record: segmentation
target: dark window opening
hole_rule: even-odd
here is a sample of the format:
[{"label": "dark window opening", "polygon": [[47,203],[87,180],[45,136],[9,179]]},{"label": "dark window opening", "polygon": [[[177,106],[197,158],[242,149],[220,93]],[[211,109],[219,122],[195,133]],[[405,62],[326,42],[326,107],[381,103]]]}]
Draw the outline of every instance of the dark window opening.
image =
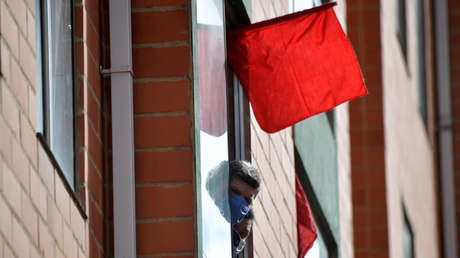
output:
[{"label": "dark window opening", "polygon": [[406,6],[406,0],[398,0],[397,3],[397,13],[396,11],[397,17],[396,15],[397,21],[396,25],[397,33],[397,37],[403,56],[405,62],[407,67],[407,36],[407,27]]},{"label": "dark window opening", "polygon": [[326,114],[329,124],[329,125],[331,129],[332,134],[335,138],[335,109],[333,109],[328,111],[327,110]]},{"label": "dark window opening", "polygon": [[[0,59],[0,77],[3,77],[3,74],[1,68],[1,66],[2,64]],[[0,38],[0,55],[1,57],[3,53],[2,52],[1,44],[2,40]],[[0,96],[1,98],[1,94]]]},{"label": "dark window opening", "polygon": [[418,55],[417,53],[418,63],[418,85],[417,89],[418,95],[418,108],[421,115],[426,129],[427,123],[427,94],[426,81],[426,77],[425,46],[425,28],[424,21],[425,23],[424,8],[424,0],[417,0],[417,5],[416,9],[417,15],[417,37],[418,35],[417,44],[418,44],[417,49]]}]

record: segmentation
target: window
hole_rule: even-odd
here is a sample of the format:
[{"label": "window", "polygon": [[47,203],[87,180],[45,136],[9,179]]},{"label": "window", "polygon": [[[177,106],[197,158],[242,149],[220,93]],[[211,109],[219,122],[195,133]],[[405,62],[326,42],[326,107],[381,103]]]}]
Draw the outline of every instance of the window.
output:
[{"label": "window", "polygon": [[227,84],[225,60],[226,59],[225,42],[224,0],[196,0],[196,14],[194,19],[193,46],[195,85],[194,83],[195,103],[199,103],[195,110],[195,117],[200,118],[196,123],[196,135],[197,151],[196,155],[197,182],[198,252],[198,257],[213,257],[232,258],[230,216],[230,206],[228,196],[228,162],[229,158],[227,116]]},{"label": "window", "polygon": [[291,0],[290,3],[290,8],[291,12],[293,12],[300,11],[305,9],[309,9],[313,7],[318,6],[327,1],[321,0]]},{"label": "window", "polygon": [[327,110],[326,114],[329,124],[331,131],[334,137],[335,137],[335,109],[332,109],[328,111]]},{"label": "window", "polygon": [[412,229],[412,226],[409,220],[407,212],[405,207],[403,204],[403,217],[404,217],[402,233],[403,237],[403,242],[404,258],[413,258],[415,257],[414,250],[414,237]]},{"label": "window", "polygon": [[[231,81],[231,89],[229,89],[229,106],[230,124],[233,127],[229,129],[230,135],[230,158],[237,160],[250,160],[249,153],[247,153],[246,136],[249,129],[249,121],[247,121],[249,110],[249,103],[246,96],[243,91],[243,88],[236,76],[234,74]],[[232,258],[245,258],[249,257],[250,249],[252,250],[252,228],[249,236],[246,240],[246,244],[243,250],[238,254],[233,253]]]},{"label": "window", "polygon": [[231,76],[226,65],[225,28],[249,23],[249,18],[242,3],[238,1],[231,2],[220,0],[196,0],[196,13],[193,36],[194,48],[195,99],[198,105],[195,111],[200,120],[196,122],[196,127],[197,157],[196,165],[199,172],[196,183],[200,186],[197,194],[198,237],[198,256],[203,257],[221,257],[226,258],[239,257],[247,257],[252,244],[249,236],[244,249],[238,255],[234,249],[232,228],[230,223],[229,182],[229,173],[228,160],[239,159],[245,159],[247,154],[247,143],[245,137],[248,131],[247,113],[249,109],[249,105],[242,88],[235,76]]},{"label": "window", "polygon": [[407,29],[406,8],[406,1],[404,0],[397,0],[397,8],[396,12],[397,16],[396,15],[397,20],[396,27],[397,38],[405,61],[407,66]]},{"label": "window", "polygon": [[418,108],[423,120],[425,125],[427,125],[427,98],[426,79],[425,75],[426,73],[425,64],[426,66],[425,59],[425,31],[424,21],[425,23],[424,14],[424,5],[423,7],[424,1],[422,0],[416,0],[417,24],[417,37],[418,35],[417,44],[417,49],[418,55],[417,53],[418,73],[417,71],[418,77],[418,85],[417,89],[418,95]]},{"label": "window", "polygon": [[[249,102],[244,92],[243,88],[236,75],[232,72],[230,67],[228,67],[228,86],[227,90],[229,131],[229,158],[232,160],[250,160],[250,154],[248,151],[250,142],[248,140],[246,136],[249,135],[250,128],[249,115]],[[250,24],[250,20],[247,12],[250,8],[250,1],[244,0],[242,1],[234,1],[226,6],[226,28],[229,29],[240,27]],[[252,238],[252,227],[247,238],[246,238],[244,247],[238,254],[235,250],[234,245],[232,248],[232,258],[246,258],[251,256],[253,247]],[[235,233],[233,230],[232,237],[232,245],[237,241]]]},{"label": "window", "polygon": [[318,236],[313,245],[304,258],[333,258],[338,257],[338,248],[335,235],[334,237],[333,226],[329,221],[331,217],[326,214],[322,206],[327,206],[327,204],[319,198],[313,186],[308,173],[303,163],[301,155],[295,147],[295,167],[296,173],[308,199],[318,232]]},{"label": "window", "polygon": [[73,45],[73,34],[72,30],[73,18],[73,1],[63,0],[56,1],[48,0],[36,0],[36,5],[39,12],[37,16],[37,48],[42,50],[37,52],[37,83],[38,87],[37,102],[39,104],[38,119],[38,126],[37,130],[41,141],[52,155],[57,166],[58,166],[70,187],[75,191],[75,151],[74,84]]}]

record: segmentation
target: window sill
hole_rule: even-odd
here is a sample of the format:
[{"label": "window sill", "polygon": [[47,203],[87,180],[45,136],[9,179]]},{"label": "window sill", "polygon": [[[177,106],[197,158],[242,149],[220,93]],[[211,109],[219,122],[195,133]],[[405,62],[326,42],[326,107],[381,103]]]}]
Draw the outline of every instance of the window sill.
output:
[{"label": "window sill", "polygon": [[53,166],[57,172],[56,174],[58,175],[70,197],[80,213],[80,214],[85,221],[88,218],[86,213],[77,196],[68,182],[62,170],[54,156],[49,146],[44,137],[41,133],[36,133],[37,138],[40,144],[41,145],[48,156]]}]

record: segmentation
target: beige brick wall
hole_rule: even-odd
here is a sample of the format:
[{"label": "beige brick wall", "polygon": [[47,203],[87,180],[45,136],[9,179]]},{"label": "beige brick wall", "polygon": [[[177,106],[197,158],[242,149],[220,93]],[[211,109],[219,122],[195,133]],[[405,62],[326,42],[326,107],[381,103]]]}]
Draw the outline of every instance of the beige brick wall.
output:
[{"label": "beige brick wall", "polygon": [[262,131],[255,120],[251,115],[251,139],[252,161],[255,166],[259,168],[263,181],[260,193],[254,205],[254,210],[256,218],[254,229],[254,257],[296,257],[297,253],[297,231],[295,193],[295,177],[292,129],[288,128],[278,133],[269,135]]},{"label": "beige brick wall", "polygon": [[406,204],[409,218],[412,224],[415,236],[415,251],[418,257],[439,257],[437,202],[435,182],[436,182],[432,148],[417,107],[417,51],[416,12],[415,2],[407,0],[408,40],[408,67],[407,72],[400,47],[396,35],[396,1],[381,1],[382,46],[384,110],[385,142],[386,174],[389,238],[390,257],[403,257],[403,241],[402,237],[403,221],[402,202]]},{"label": "beige brick wall", "polygon": [[[268,134],[261,130],[251,111],[251,156],[253,164],[257,167],[261,173],[263,182],[260,193],[254,205],[254,209],[256,220],[253,232],[254,258],[277,257],[296,257],[297,253],[297,240],[295,190],[294,152],[293,141],[292,128],[288,128],[276,134]],[[282,15],[287,14],[289,9],[289,2],[286,0],[252,0],[252,15],[251,19],[252,23]]]},{"label": "beige brick wall", "polygon": [[0,0],[1,34],[1,69],[3,76],[0,80],[0,236],[0,257],[87,257],[88,247],[86,235],[87,229],[86,222],[78,211],[57,174],[50,160],[35,136],[35,131],[37,120],[35,58],[36,54],[35,37],[35,12],[33,0]]},{"label": "beige brick wall", "polygon": [[[292,128],[288,128],[277,133],[273,134],[268,134],[261,130],[252,112],[251,114],[251,142],[252,160],[253,164],[257,166],[261,172],[263,182],[260,194],[254,205],[256,220],[253,236],[254,250],[254,257],[264,258],[267,257],[297,257],[297,230],[295,195],[294,147],[293,142]],[[289,9],[289,2],[286,0],[254,0],[252,3],[252,23],[282,15],[287,14]]]},{"label": "beige brick wall", "polygon": [[[274,134],[268,134],[261,130],[256,121],[252,112],[251,114],[251,142],[252,160],[253,164],[257,166],[261,172],[263,182],[260,194],[254,205],[254,210],[256,218],[253,235],[254,251],[254,257],[258,258],[273,257],[297,257],[297,228],[295,194],[295,184],[294,151],[292,129],[291,127]],[[260,21],[287,14],[289,10],[289,0],[252,0],[252,22]]]}]

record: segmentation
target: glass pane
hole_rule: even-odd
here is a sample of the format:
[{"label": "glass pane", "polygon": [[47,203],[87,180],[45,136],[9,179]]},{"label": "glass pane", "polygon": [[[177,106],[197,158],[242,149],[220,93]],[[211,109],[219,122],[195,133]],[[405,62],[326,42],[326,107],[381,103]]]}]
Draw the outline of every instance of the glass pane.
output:
[{"label": "glass pane", "polygon": [[293,7],[292,10],[296,12],[296,11],[300,11],[305,9],[309,9],[311,8],[322,4],[322,1],[320,0],[292,0]]},{"label": "glass pane", "polygon": [[214,257],[231,258],[231,241],[230,208],[228,197],[228,157],[226,83],[225,72],[225,42],[223,16],[223,0],[197,0],[197,41],[199,96],[200,136],[201,210],[201,234],[202,244],[201,249],[203,256],[210,258]]},{"label": "glass pane", "polygon": [[338,241],[340,237],[339,203],[338,180],[337,148],[335,139],[330,127],[326,114],[320,114],[298,123],[294,126],[294,131],[295,145],[301,158],[300,162],[304,165],[306,173],[312,185],[312,188],[318,199],[325,217],[333,234],[334,238]]},{"label": "glass pane", "polygon": [[324,258],[329,258],[328,249],[320,232],[318,232],[318,237],[316,241],[315,242],[318,246],[318,250],[319,256],[317,257]]},{"label": "glass pane", "polygon": [[320,231],[318,229],[318,234],[317,238],[314,242],[312,247],[311,248],[304,257],[305,258],[328,258],[329,256],[327,247],[324,241]]},{"label": "glass pane", "polygon": [[48,81],[49,117],[49,141],[51,149],[56,159],[63,171],[70,185],[74,187],[74,128],[73,89],[72,49],[71,5],[71,1],[58,1],[48,0],[46,4],[47,32],[47,38],[48,55],[47,59],[48,71],[47,77]]},{"label": "glass pane", "polygon": [[414,257],[413,250],[413,236],[410,224],[409,223],[406,216],[404,217],[403,234],[403,241],[404,257],[407,258],[412,258]]}]

